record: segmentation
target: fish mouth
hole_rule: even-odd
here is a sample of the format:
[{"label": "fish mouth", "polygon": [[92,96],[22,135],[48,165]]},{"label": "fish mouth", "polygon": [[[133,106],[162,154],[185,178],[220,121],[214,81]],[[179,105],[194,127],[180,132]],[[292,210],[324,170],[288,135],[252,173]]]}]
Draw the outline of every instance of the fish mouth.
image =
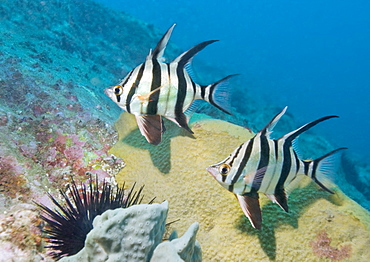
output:
[{"label": "fish mouth", "polygon": [[109,87],[105,89],[104,92],[108,97],[111,97],[112,93],[112,88],[114,87]]},{"label": "fish mouth", "polygon": [[217,174],[217,170],[215,166],[210,166],[206,168],[206,172],[207,170],[214,178]]}]

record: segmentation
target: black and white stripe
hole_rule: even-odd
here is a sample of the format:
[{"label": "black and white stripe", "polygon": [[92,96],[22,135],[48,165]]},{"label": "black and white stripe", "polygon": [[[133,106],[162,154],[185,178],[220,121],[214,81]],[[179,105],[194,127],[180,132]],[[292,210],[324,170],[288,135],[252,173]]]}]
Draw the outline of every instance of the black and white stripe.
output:
[{"label": "black and white stripe", "polygon": [[333,193],[329,188],[329,182],[325,177],[333,168],[333,162],[330,158],[334,157],[335,153],[345,148],[340,148],[329,153],[315,160],[304,161],[299,158],[293,146],[293,141],[301,134],[322,121],[337,117],[338,116],[330,116],[324,117],[309,123],[291,132],[276,140],[270,138],[270,134],[276,124],[286,111],[285,108],[271,120],[268,125],[259,132],[251,139],[241,145],[224,160],[216,164],[211,166],[207,169],[221,185],[236,195],[244,212],[251,222],[254,227],[258,228],[261,226],[260,215],[255,214],[251,211],[260,212],[258,197],[258,193],[264,193],[273,201],[277,203],[283,210],[288,211],[287,198],[286,190],[291,185],[293,181],[299,181],[298,175],[305,175],[309,177],[322,188],[331,193]]},{"label": "black and white stripe", "polygon": [[[226,177],[224,182],[229,183],[228,190],[240,194],[255,192],[269,194],[275,194],[277,190],[284,189],[295,179],[298,174],[305,174],[315,180],[315,176],[318,164],[321,159],[307,162],[299,159],[297,153],[293,150],[292,141],[299,135],[310,128],[321,122],[337,116],[332,116],[324,117],[309,123],[275,141],[268,136],[271,131],[271,124],[275,124],[285,112],[286,108],[280,113],[263,129],[254,137],[239,147],[224,161],[220,163],[226,163],[232,167],[228,177]],[[247,181],[243,188],[241,193],[240,188],[236,188],[235,185],[241,178]],[[263,175],[259,174],[258,170],[263,169]]]},{"label": "black and white stripe", "polygon": [[[191,129],[188,127],[187,120],[184,113],[191,105],[195,99],[202,99],[210,103],[224,112],[229,113],[227,108],[225,99],[227,96],[224,86],[224,82],[229,79],[232,75],[226,77],[212,84],[206,86],[202,86],[194,82],[191,78],[187,70],[189,64],[194,56],[210,44],[216,42],[216,40],[206,41],[197,45],[185,52],[169,63],[162,62],[162,56],[174,27],[173,25],[161,39],[154,50],[149,53],[145,62],[133,69],[123,81],[117,85],[105,90],[106,94],[123,109],[128,112],[137,116],[151,116],[158,115],[163,116],[175,122],[180,126],[192,133]],[[148,130],[140,130],[144,133]],[[151,121],[155,120],[152,117]]]}]

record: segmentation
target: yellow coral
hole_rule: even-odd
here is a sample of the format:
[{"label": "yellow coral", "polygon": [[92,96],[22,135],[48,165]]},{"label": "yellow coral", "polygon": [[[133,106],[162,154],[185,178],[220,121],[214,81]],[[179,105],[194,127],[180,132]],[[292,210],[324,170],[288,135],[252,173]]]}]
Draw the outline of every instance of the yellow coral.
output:
[{"label": "yellow coral", "polygon": [[157,146],[149,144],[137,129],[135,118],[124,112],[116,124],[119,134],[120,141],[111,149],[111,153],[123,159],[127,165],[117,176],[118,182],[145,184],[145,194],[149,199],[156,195],[158,201],[168,200],[170,205],[168,221],[181,219],[173,225],[182,235],[191,223],[196,221],[200,223],[200,229],[197,236],[202,248],[204,261],[323,261],[330,261],[329,259],[316,257],[310,244],[320,231],[326,231],[331,239],[331,245],[336,246],[350,245],[352,250],[350,261],[365,261],[364,258],[370,258],[370,230],[369,213],[338,190],[335,196],[321,190],[307,179],[304,186],[292,192],[288,201],[291,212],[286,213],[261,194],[261,203],[263,215],[263,227],[261,231],[254,230],[243,214],[233,194],[224,189],[206,172],[205,168],[225,157],[239,145],[253,136],[247,129],[217,120],[206,118],[202,115],[194,114],[190,126],[194,132],[193,136],[169,121],[165,122],[167,130],[164,135],[162,143]]}]

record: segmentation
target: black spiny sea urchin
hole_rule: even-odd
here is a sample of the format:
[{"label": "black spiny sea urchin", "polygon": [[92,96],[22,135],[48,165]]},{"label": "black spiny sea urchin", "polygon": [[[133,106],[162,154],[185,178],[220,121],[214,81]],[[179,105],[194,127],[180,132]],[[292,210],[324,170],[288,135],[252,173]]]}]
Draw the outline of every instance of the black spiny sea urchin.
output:
[{"label": "black spiny sea urchin", "polygon": [[[138,191],[134,192],[135,183],[127,195],[125,196],[124,184],[120,186],[113,187],[104,181],[99,191],[98,179],[93,180],[90,178],[88,186],[83,185],[79,188],[73,180],[70,186],[65,190],[59,190],[65,203],[63,204],[57,201],[54,197],[49,194],[50,198],[57,208],[53,210],[42,204],[36,203],[37,206],[40,207],[42,212],[41,217],[47,224],[43,232],[48,245],[46,247],[51,249],[50,255],[57,260],[65,256],[73,255],[77,253],[83,248],[86,237],[93,227],[92,222],[97,215],[100,215],[109,209],[124,208],[141,203],[143,197],[141,195],[144,185]],[[155,199],[153,198],[150,203]]]}]

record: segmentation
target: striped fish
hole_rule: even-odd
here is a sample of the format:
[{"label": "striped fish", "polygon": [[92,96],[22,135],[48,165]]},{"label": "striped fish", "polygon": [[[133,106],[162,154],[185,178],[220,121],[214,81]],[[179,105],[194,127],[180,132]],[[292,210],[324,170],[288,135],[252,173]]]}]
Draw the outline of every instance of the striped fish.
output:
[{"label": "striped fish", "polygon": [[278,204],[284,211],[288,212],[287,196],[289,193],[304,175],[309,177],[323,189],[331,193],[334,192],[328,188],[331,184],[329,178],[335,171],[333,163],[338,156],[337,152],[346,148],[340,148],[330,152],[323,156],[315,160],[301,160],[298,155],[297,150],[294,150],[294,141],[301,134],[322,121],[337,117],[338,116],[327,116],[309,123],[287,134],[276,140],[270,138],[270,133],[279,120],[288,108],[286,107],[278,114],[259,132],[251,139],[241,145],[237,148],[224,160],[214,165],[208,166],[207,171],[225,188],[235,194],[244,213],[249,219],[254,228],[260,229],[262,224],[262,216],[259,201],[259,193],[263,193],[272,201]]},{"label": "striped fish", "polygon": [[165,130],[161,117],[163,116],[192,133],[188,125],[188,120],[184,113],[192,104],[195,99],[203,99],[226,113],[230,114],[227,101],[225,101],[228,96],[227,87],[225,83],[232,75],[226,77],[212,84],[204,86],[195,83],[189,74],[192,58],[200,51],[210,44],[216,42],[216,40],[206,41],[197,45],[185,52],[169,63],[163,63],[163,54],[172,32],[175,25],[173,25],[160,40],[154,50],[150,50],[149,54],[146,58],[145,62],[133,69],[118,85],[107,88],[105,92],[117,105],[127,112],[135,115],[141,134],[145,136],[148,142],[156,145],[161,142],[162,134]]}]

